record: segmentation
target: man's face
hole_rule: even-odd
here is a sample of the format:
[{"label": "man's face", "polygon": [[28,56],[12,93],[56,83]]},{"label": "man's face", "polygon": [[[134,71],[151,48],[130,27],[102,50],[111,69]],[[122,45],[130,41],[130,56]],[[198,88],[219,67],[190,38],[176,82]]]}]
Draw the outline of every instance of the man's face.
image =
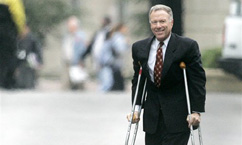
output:
[{"label": "man's face", "polygon": [[156,10],[158,11],[153,11],[150,15],[150,26],[153,33],[159,41],[163,41],[170,35],[173,25],[173,20],[170,20],[170,17],[168,13],[163,10]]}]

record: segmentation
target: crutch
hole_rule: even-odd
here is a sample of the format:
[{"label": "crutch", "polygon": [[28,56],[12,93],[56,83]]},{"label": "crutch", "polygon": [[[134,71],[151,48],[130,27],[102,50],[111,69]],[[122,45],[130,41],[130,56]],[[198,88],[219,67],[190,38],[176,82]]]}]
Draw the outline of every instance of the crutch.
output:
[{"label": "crutch", "polygon": [[[184,79],[185,86],[186,96],[188,110],[189,118],[190,119],[191,112],[190,103],[190,99],[188,89],[187,79],[186,72],[186,64],[183,62],[180,63],[180,68],[181,68],[183,69]],[[191,124],[190,128],[190,132],[192,145],[195,145],[194,135],[193,131],[193,127]],[[198,131],[200,145],[203,145],[202,137],[201,128],[199,124]]]},{"label": "crutch", "polygon": [[[139,85],[142,73],[142,67],[140,66],[139,74],[138,76],[138,80],[136,88],[136,90],[133,103],[132,106],[131,114],[131,118],[130,123],[129,123],[127,132],[126,136],[125,145],[128,145],[129,141],[129,139],[131,131],[132,124],[134,112],[135,110],[135,106],[137,99],[139,87]],[[140,117],[142,107],[144,98],[146,95],[146,91],[145,91],[147,79],[145,79],[144,87],[143,89],[141,102],[141,106],[138,111],[138,117]],[[134,145],[135,143],[136,138],[139,124],[139,122],[138,122],[136,123],[135,124],[135,128],[133,136],[132,143],[130,144]]]}]

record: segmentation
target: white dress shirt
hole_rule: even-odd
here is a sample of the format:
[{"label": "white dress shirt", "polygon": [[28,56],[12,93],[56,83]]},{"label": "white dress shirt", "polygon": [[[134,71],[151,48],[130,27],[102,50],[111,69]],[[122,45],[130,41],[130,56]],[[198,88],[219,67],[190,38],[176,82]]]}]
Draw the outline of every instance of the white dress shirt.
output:
[{"label": "white dress shirt", "polygon": [[[159,41],[156,39],[154,39],[151,46],[149,56],[148,63],[149,69],[149,73],[151,77],[151,79],[154,83],[154,68],[156,60],[156,56],[158,47],[159,47],[160,41]],[[163,63],[165,59],[165,55],[169,40],[170,40],[171,35],[169,35],[169,37],[165,40],[162,42],[164,43],[162,47],[163,57]]]},{"label": "white dress shirt", "polygon": [[[154,68],[156,60],[156,56],[158,47],[159,47],[160,41],[159,41],[156,39],[154,39],[151,45],[149,56],[148,61],[149,71],[150,77],[151,75],[151,79],[154,83]],[[163,56],[162,60],[163,58],[163,63],[165,59],[165,55],[169,40],[170,40],[171,34],[170,34],[168,38],[163,41],[163,43],[164,43],[162,47]],[[139,105],[135,105],[135,111],[138,111],[139,110],[141,106]]]}]

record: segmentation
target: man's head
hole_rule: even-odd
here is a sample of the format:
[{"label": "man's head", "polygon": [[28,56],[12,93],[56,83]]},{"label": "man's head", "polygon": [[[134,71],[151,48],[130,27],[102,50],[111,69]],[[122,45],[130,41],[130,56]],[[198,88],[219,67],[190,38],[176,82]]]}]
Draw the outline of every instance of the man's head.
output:
[{"label": "man's head", "polygon": [[111,24],[111,18],[109,16],[105,16],[103,19],[102,23],[102,27],[105,27]]},{"label": "man's head", "polygon": [[67,22],[68,30],[70,33],[73,33],[77,31],[79,27],[79,23],[80,23],[77,17],[73,16],[71,16],[68,20]]},{"label": "man's head", "polygon": [[149,14],[149,20],[151,29],[153,33],[159,41],[163,41],[170,35],[173,25],[173,14],[171,8],[167,6],[163,5],[156,5],[152,7],[151,8]]}]

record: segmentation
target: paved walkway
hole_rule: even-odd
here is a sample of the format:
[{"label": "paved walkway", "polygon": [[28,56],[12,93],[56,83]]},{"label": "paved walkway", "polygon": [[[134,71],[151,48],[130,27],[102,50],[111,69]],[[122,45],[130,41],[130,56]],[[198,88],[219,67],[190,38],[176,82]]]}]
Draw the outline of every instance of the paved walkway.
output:
[{"label": "paved walkway", "polygon": [[[23,91],[14,91],[10,92],[6,91],[0,91],[1,96],[1,128],[2,126],[1,133],[0,144],[3,145],[124,145],[124,142],[128,124],[125,116],[130,110],[130,92],[102,93],[91,91],[60,91],[55,90],[49,91],[38,90],[32,91],[27,90]],[[242,145],[242,94],[222,93],[208,93],[207,96],[206,109],[206,113],[202,115],[202,130],[204,142],[204,145]],[[142,124],[141,122],[137,138],[136,145],[144,145],[144,134],[142,131]]]}]

